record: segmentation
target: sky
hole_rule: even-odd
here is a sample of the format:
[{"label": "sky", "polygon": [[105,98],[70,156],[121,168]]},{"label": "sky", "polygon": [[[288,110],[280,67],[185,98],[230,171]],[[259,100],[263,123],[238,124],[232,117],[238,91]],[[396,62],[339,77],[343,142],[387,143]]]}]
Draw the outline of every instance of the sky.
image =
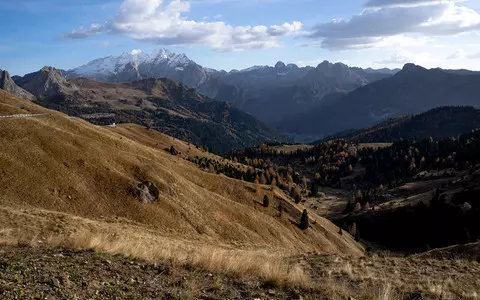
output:
[{"label": "sky", "polygon": [[184,53],[193,60],[206,67],[226,70],[247,68],[254,65],[273,65],[278,61],[315,66],[325,60],[344,63],[351,66],[382,68],[398,68],[410,62],[429,68],[469,69],[480,70],[480,0],[450,0],[14,0],[0,0],[0,68],[18,75],[36,71],[46,65],[68,70],[77,67],[97,58],[113,55],[117,56],[124,52],[140,49],[148,53],[159,48],[166,48],[173,52]]}]

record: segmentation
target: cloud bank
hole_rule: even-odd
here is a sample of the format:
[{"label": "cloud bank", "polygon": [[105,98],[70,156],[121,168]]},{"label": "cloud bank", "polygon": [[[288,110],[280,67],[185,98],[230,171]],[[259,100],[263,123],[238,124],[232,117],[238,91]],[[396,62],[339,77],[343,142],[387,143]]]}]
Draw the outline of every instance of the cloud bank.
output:
[{"label": "cloud bank", "polygon": [[390,37],[402,35],[410,35],[434,37],[439,36],[448,36],[471,32],[480,30],[480,14],[472,9],[459,5],[460,1],[448,0],[437,1],[433,0],[370,0],[364,6],[363,11],[347,20],[335,19],[329,22],[316,25],[308,35],[310,39],[316,41],[324,48],[335,50],[369,48],[377,46]]},{"label": "cloud bank", "polygon": [[190,2],[182,0],[172,0],[168,2],[161,0],[125,0],[120,7],[119,12],[113,20],[102,25],[94,24],[87,28],[81,28],[62,35],[63,38],[72,39],[86,38],[103,33],[124,35],[136,40],[151,42],[164,45],[186,45],[190,44],[207,46],[219,51],[239,51],[249,49],[275,48],[280,45],[279,37],[298,35],[302,30],[303,24],[297,21],[271,26],[233,26],[221,21],[213,22],[189,20],[182,15],[190,10]]}]

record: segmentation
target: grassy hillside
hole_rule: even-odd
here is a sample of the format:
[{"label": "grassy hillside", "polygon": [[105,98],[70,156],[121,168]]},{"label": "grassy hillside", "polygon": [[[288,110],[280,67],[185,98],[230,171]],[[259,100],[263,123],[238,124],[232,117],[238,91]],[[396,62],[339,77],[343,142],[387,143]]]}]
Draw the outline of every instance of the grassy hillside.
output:
[{"label": "grassy hillside", "polygon": [[[362,256],[363,251],[348,233],[310,211],[310,227],[303,231],[297,227],[303,205],[295,203],[279,189],[264,185],[253,184],[204,171],[186,159],[190,156],[206,157],[222,162],[221,158],[166,135],[137,125],[127,124],[115,127],[102,127],[49,110],[3,93],[0,97],[0,115],[43,113],[48,116],[25,118],[0,118],[0,243],[7,246],[0,246],[0,297],[63,297],[72,293],[89,299],[151,297],[174,299],[222,298],[301,299],[347,299],[351,296],[360,299],[471,299],[478,288],[478,262],[440,260],[434,256],[425,258]],[[159,202],[144,205],[133,196],[132,187],[143,181],[150,181],[160,189]],[[263,195],[268,195],[271,200],[268,209],[262,206]],[[173,155],[163,149],[173,145],[177,152]],[[95,250],[85,251],[67,250],[72,248]],[[279,215],[279,204],[284,208]]]},{"label": "grassy hillside", "polygon": [[[80,119],[72,119],[65,115],[7,95],[0,104],[0,115],[31,113],[49,113],[47,117],[0,119],[0,204],[1,210],[0,227],[8,229],[8,239],[53,239],[58,236],[75,244],[77,239],[88,239],[93,248],[115,253],[126,253],[141,257],[151,245],[163,246],[169,254],[155,252],[159,257],[172,256],[180,260],[197,261],[202,254],[220,253],[220,266],[232,265],[232,257],[257,257],[250,266],[258,266],[278,262],[277,258],[310,251],[318,251],[322,253],[340,253],[358,256],[362,254],[362,250],[349,235],[338,235],[338,228],[328,221],[312,214],[310,229],[303,231],[298,228],[301,210],[280,191],[269,186],[260,186],[202,171],[193,164],[163,150],[164,146],[174,143],[178,149],[188,149],[188,145],[165,135],[154,133],[139,126],[112,128],[96,126]],[[132,189],[145,180],[154,183],[159,189],[159,202],[144,205],[133,196]],[[265,194],[272,199],[269,209],[260,204]],[[278,203],[284,203],[285,210],[280,218],[278,212]],[[241,265],[252,260],[239,260],[234,268],[241,269]],[[196,258],[188,258],[194,249]]]}]

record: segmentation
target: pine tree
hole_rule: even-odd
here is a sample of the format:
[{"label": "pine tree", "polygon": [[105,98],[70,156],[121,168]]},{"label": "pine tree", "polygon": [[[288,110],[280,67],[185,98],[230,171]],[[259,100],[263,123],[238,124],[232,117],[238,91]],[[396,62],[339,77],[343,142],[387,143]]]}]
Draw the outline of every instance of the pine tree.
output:
[{"label": "pine tree", "polygon": [[265,207],[269,207],[269,199],[267,195],[265,195],[263,199],[263,206]]},{"label": "pine tree", "polygon": [[308,213],[306,209],[304,209],[304,210],[301,217],[300,223],[300,227],[302,230],[306,230],[309,226],[309,220]]}]

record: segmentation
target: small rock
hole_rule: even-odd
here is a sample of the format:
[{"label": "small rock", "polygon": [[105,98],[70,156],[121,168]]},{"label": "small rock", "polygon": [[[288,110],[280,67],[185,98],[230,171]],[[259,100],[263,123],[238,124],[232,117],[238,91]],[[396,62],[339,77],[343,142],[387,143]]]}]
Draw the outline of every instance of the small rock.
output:
[{"label": "small rock", "polygon": [[270,290],[269,289],[267,293],[269,293],[267,294],[272,296],[276,295],[275,291],[271,289]]},{"label": "small rock", "polygon": [[66,286],[70,286],[71,285],[71,281],[70,281],[68,276],[63,276],[61,279],[61,281],[62,285]]},{"label": "small rock", "polygon": [[206,276],[211,277],[213,277],[213,275],[214,274],[210,273]]},{"label": "small rock", "polygon": [[57,278],[53,278],[52,281],[52,285],[55,287],[59,288],[61,286],[60,282]]}]

